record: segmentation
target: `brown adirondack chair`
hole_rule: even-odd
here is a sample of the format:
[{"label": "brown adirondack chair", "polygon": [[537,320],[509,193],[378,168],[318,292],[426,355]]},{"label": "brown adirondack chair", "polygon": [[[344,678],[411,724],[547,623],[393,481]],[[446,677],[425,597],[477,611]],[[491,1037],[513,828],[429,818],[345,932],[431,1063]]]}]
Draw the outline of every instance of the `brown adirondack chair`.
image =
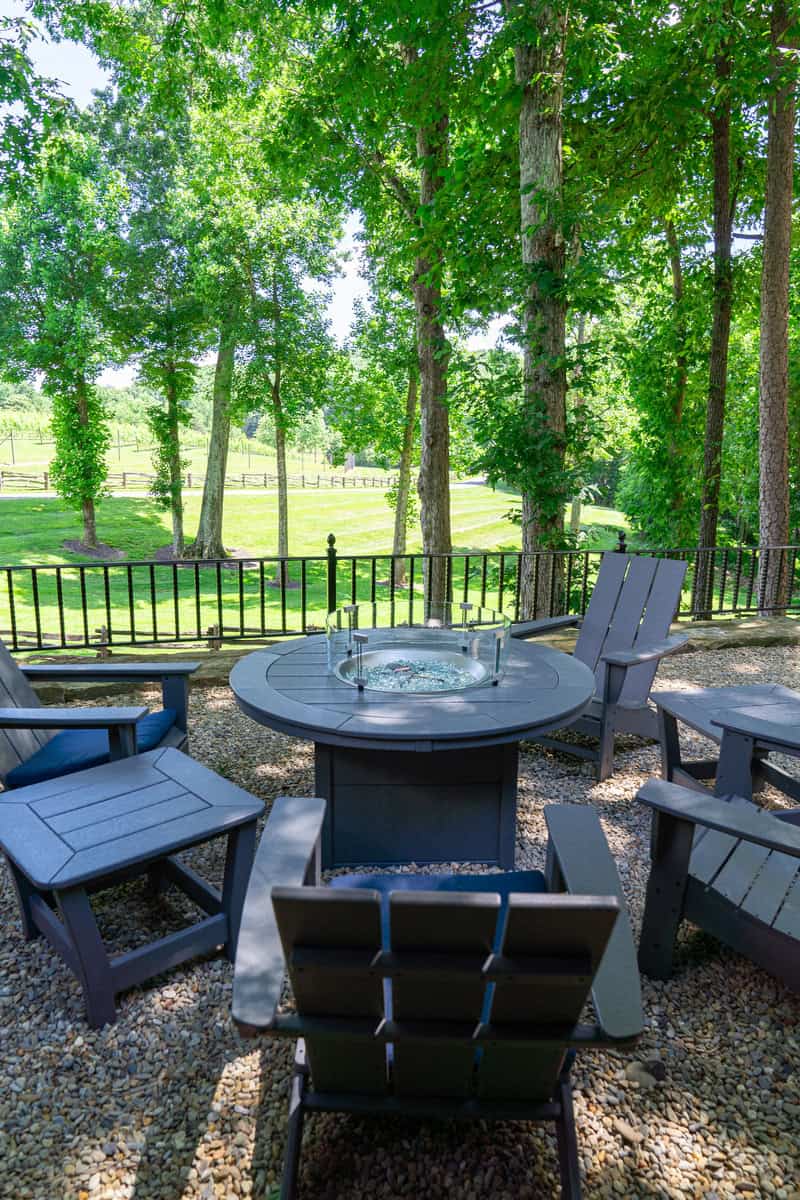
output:
[{"label": "brown adirondack chair", "polygon": [[[144,663],[18,664],[0,640],[0,780],[8,790],[84,769],[136,752],[171,746],[182,749],[187,740],[188,677],[199,667],[198,662]],[[94,682],[101,681],[162,682],[163,709],[150,713],[146,707],[91,707],[83,708],[43,706],[31,683],[36,680]]]},{"label": "brown adirondack chair", "polygon": [[[260,845],[245,902],[235,964],[233,1016],[242,1034],[297,1038],[281,1200],[296,1197],[304,1115],[324,1111],[410,1115],[418,1117],[549,1121],[556,1125],[562,1197],[580,1197],[580,1174],[569,1074],[575,1050],[633,1045],[644,1025],[633,941],[616,869],[594,810],[561,804],[544,808],[550,837],[546,870],[474,876],[354,876],[336,879],[331,887],[317,887],[324,800],[281,797],[275,802]],[[297,1013],[279,1009],[287,966]],[[596,1022],[582,1025],[579,1017],[591,990]]]},{"label": "brown adirondack chair", "polygon": [[580,626],[574,654],[596,674],[596,693],[588,711],[568,728],[599,739],[598,749],[584,747],[549,737],[536,739],[539,744],[596,762],[598,778],[602,781],[612,775],[615,733],[622,732],[658,739],[657,711],[649,702],[649,694],[660,660],[680,647],[687,639],[668,636],[670,625],[678,608],[687,565],[682,561],[610,552],[604,554],[585,617],[565,616],[514,623],[511,636],[522,638],[538,636],[573,626]]}]

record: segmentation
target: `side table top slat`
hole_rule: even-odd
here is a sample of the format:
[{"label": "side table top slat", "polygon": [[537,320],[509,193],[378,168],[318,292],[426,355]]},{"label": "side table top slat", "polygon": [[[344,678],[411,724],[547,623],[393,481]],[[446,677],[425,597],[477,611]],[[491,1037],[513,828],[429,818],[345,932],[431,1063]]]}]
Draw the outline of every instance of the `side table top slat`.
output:
[{"label": "side table top slat", "polygon": [[152,751],[147,754],[120,760],[115,764],[117,769],[113,774],[109,772],[99,775],[92,768],[71,774],[65,777],[48,780],[24,788],[25,798],[40,816],[46,817],[80,808],[87,804],[114,797],[135,789],[149,786],[163,781],[163,774],[156,769],[155,761],[164,751]]},{"label": "side table top slat", "polygon": [[35,884],[45,887],[73,858],[74,852],[62,839],[45,825],[28,805],[16,802],[24,788],[8,794],[15,797],[15,803],[0,797],[0,846]]},{"label": "side table top slat", "polygon": [[[85,804],[44,818],[50,829],[61,835],[68,835],[71,831],[85,828],[145,807],[149,807],[181,793],[184,789],[172,780],[166,780],[160,777],[159,781],[148,787],[140,788],[98,802],[90,798]],[[39,808],[35,807],[38,816],[43,816]]]},{"label": "side table top slat", "polygon": [[[126,813],[95,824],[71,831],[63,835],[65,841],[76,851],[90,850],[117,840],[134,838],[153,828],[163,828],[180,818],[209,809],[207,802],[190,793],[184,791],[161,802]],[[173,784],[173,790],[180,786]]]}]

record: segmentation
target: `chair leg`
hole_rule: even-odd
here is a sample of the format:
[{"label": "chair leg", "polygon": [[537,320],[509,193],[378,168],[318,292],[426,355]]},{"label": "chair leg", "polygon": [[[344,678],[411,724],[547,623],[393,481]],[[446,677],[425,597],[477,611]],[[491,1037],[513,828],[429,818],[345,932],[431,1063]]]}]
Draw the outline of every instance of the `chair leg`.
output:
[{"label": "chair leg", "polygon": [[253,865],[256,839],[256,822],[254,820],[233,830],[228,836],[225,868],[222,892],[222,907],[228,919],[228,939],[226,945],[226,955],[232,963],[235,958],[244,899]]},{"label": "chair leg", "polygon": [[287,1139],[280,1193],[280,1200],[296,1200],[299,1168],[305,1111],[303,1104],[303,1093],[305,1089],[305,1077],[302,1073],[294,1071],[290,1087],[289,1116],[287,1130]]},{"label": "chair leg", "polygon": [[613,706],[604,706],[600,726],[597,771],[597,780],[602,783],[614,773],[615,716]]},{"label": "chair leg", "polygon": [[677,819],[667,814],[654,812],[651,839],[651,868],[646,891],[645,905],[638,952],[638,964],[641,972],[655,979],[668,979],[671,975],[675,940],[682,918],[695,826],[689,822]]},{"label": "chair leg", "polygon": [[562,1113],[556,1121],[557,1144],[559,1160],[562,1200],[580,1200],[581,1194],[580,1172],[571,1085],[568,1079],[562,1077],[558,1086],[557,1095]]}]

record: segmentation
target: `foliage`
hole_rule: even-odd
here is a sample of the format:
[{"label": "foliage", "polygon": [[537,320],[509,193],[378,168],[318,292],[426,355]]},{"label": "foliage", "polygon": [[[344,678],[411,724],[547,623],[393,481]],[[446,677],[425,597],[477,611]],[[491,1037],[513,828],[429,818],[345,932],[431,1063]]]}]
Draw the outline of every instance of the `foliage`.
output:
[{"label": "foliage", "polygon": [[31,60],[30,45],[38,30],[30,20],[4,15],[0,18],[0,110],[3,114],[0,124],[0,174],[7,190],[14,190],[34,165],[43,139],[53,132],[69,114],[71,105],[60,93],[55,81],[38,76]]},{"label": "foliage", "polygon": [[53,401],[53,430],[57,445],[52,479],[66,501],[84,511],[87,539],[94,538],[89,505],[102,494],[105,475],[105,454],[109,440],[106,411],[94,388],[98,375],[117,353],[108,318],[120,251],[120,213],[124,190],[119,176],[105,165],[97,142],[78,120],[52,135],[46,142],[26,189],[8,201],[0,216],[0,347],[9,377],[20,379],[41,377],[42,389]]}]

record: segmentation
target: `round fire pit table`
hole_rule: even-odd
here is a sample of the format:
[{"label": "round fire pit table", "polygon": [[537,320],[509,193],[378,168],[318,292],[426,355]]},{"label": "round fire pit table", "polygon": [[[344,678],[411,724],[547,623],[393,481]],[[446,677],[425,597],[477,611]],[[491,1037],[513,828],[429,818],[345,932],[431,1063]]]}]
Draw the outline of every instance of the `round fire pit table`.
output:
[{"label": "round fire pit table", "polygon": [[323,867],[439,862],[482,862],[510,868],[514,865],[518,753],[518,742],[569,724],[587,708],[595,691],[594,673],[574,658],[545,646],[513,640],[501,682],[455,692],[411,693],[359,690],[329,672],[325,636],[312,636],[289,641],[245,656],[233,669],[229,681],[240,708],[260,724],[315,743],[315,790],[328,801],[322,844]]}]

